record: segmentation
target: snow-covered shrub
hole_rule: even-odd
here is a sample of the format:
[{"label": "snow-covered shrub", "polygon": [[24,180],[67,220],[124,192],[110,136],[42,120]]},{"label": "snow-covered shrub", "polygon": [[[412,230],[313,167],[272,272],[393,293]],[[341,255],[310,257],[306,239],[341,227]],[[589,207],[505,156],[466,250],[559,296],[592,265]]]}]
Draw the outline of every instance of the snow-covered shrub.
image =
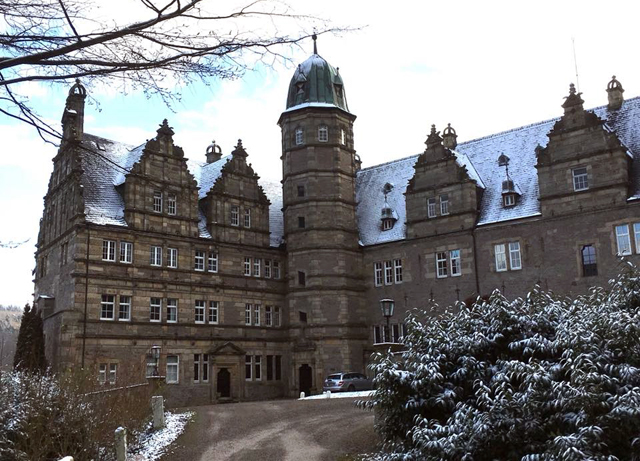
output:
[{"label": "snow-covered shrub", "polygon": [[559,298],[536,289],[525,298],[510,302],[496,291],[487,302],[480,300],[470,307],[461,305],[437,318],[420,318],[417,313],[409,319],[409,334],[403,339],[407,350],[400,355],[378,354],[374,364],[376,390],[371,400],[359,404],[377,411],[377,429],[383,438],[385,451],[379,458],[390,460],[632,460],[640,457],[640,272],[630,265],[612,283],[609,291],[593,288],[589,294],[572,300]]}]

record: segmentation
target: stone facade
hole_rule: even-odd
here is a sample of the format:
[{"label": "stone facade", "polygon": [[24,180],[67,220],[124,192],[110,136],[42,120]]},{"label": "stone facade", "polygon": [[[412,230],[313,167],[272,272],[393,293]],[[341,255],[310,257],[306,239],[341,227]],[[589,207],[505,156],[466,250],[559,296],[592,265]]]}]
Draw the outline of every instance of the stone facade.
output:
[{"label": "stone facade", "polygon": [[[615,78],[609,85],[610,106],[587,111],[573,86],[565,102],[563,117],[457,145],[457,133],[448,125],[442,135],[432,126],[423,154],[362,170],[354,146],[354,116],[347,107],[341,76],[316,54],[298,68],[289,88],[287,110],[281,115],[283,176],[281,186],[262,181],[247,161],[249,155],[240,141],[231,154],[223,157],[217,145],[208,147],[206,164],[189,164],[165,120],[154,138],[136,149],[84,133],[84,89],[79,82],[71,89],[62,119],[64,138],[54,163],[38,240],[35,296],[44,317],[48,358],[56,368],[91,367],[105,384],[115,380],[124,369],[135,369],[139,375],[167,375],[168,405],[194,405],[228,400],[267,399],[321,391],[323,377],[337,371],[365,372],[371,353],[399,340],[404,331],[403,318],[412,308],[435,308],[500,290],[508,297],[522,296],[536,284],[559,293],[583,293],[592,285],[604,285],[619,268],[621,253],[636,263],[640,252],[640,99],[622,100],[622,87]],[[396,310],[388,331],[378,305],[381,298],[395,299]]]}]

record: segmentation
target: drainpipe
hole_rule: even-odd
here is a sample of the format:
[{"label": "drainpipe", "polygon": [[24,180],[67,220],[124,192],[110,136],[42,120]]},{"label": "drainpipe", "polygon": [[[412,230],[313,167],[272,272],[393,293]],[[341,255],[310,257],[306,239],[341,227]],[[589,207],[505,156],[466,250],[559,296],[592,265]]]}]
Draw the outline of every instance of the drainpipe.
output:
[{"label": "drainpipe", "polygon": [[478,269],[478,256],[476,240],[475,230],[472,230],[473,249],[474,253],[474,263],[475,279],[477,296],[482,296],[481,292],[480,291],[480,285]]},{"label": "drainpipe", "polygon": [[90,233],[90,229],[87,225],[87,239],[86,246],[85,269],[85,288],[84,311],[83,326],[82,349],[81,364],[81,368],[84,369],[85,365],[85,357],[86,337],[87,321],[88,299],[88,287],[89,265]]}]

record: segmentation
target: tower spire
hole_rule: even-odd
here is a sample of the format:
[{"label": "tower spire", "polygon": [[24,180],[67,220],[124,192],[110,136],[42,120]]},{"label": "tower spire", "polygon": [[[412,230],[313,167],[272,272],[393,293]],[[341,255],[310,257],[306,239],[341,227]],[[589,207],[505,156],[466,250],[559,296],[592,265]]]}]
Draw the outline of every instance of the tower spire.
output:
[{"label": "tower spire", "polygon": [[313,50],[314,55],[317,55],[317,45],[316,40],[317,42],[317,37],[315,29],[314,28],[314,32],[312,36],[313,41],[314,51]]}]

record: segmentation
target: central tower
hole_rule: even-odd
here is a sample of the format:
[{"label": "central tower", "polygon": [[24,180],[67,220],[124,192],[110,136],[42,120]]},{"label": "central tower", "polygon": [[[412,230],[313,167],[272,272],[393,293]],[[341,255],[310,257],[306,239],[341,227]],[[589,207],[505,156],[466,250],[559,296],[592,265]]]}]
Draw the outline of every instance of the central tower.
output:
[{"label": "central tower", "polygon": [[283,192],[284,229],[288,258],[288,293],[287,298],[293,355],[291,388],[300,391],[321,390],[324,377],[329,373],[341,371],[364,372],[364,350],[368,336],[365,320],[364,291],[362,260],[356,216],[355,185],[358,165],[353,139],[353,123],[356,117],[349,110],[340,72],[316,53],[314,36],[314,54],[297,67],[290,84],[286,108],[278,122],[282,132]]}]

